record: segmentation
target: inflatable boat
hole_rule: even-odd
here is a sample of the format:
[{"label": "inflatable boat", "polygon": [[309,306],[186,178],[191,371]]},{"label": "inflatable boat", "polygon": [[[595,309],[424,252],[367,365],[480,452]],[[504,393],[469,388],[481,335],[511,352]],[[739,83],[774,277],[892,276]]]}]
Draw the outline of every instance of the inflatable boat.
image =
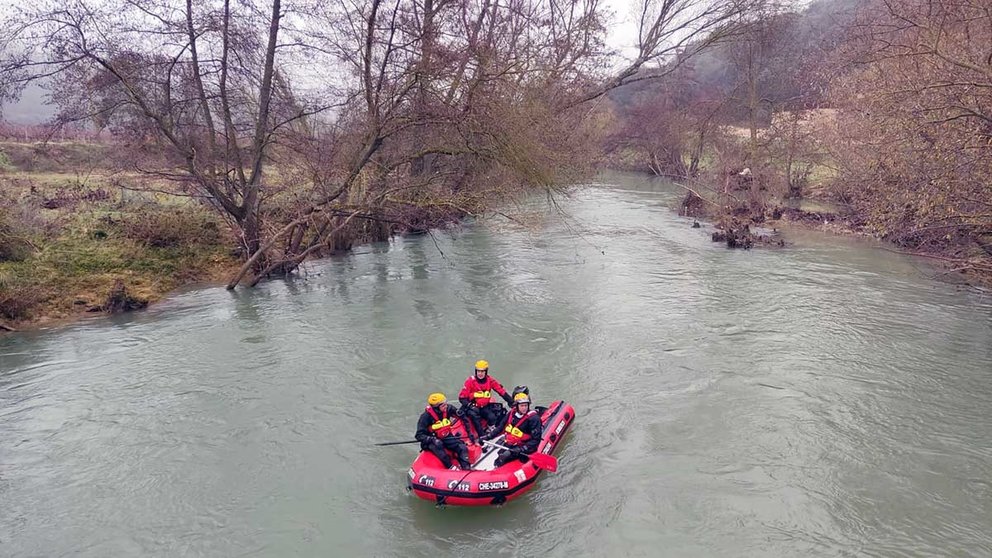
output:
[{"label": "inflatable boat", "polygon": [[[511,461],[497,468],[495,462],[499,449],[496,445],[471,443],[467,438],[465,420],[458,420],[453,427],[454,435],[465,438],[473,468],[468,470],[446,469],[435,455],[427,451],[421,451],[408,471],[408,489],[417,496],[441,505],[481,506],[488,505],[501,505],[526,493],[533,485],[542,471],[532,462]],[[556,401],[549,406],[535,408],[541,415],[543,429],[541,441],[536,451],[550,456],[561,442],[575,416],[573,407],[562,401]],[[502,444],[503,435],[493,440],[493,444]]]}]

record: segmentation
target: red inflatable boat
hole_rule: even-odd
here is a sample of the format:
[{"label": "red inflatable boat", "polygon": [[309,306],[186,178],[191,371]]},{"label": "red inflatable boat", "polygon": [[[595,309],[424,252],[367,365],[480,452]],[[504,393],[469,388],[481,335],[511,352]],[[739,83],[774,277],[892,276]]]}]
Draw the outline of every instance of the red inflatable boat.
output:
[{"label": "red inflatable boat", "polygon": [[[458,420],[454,426],[454,435],[464,437],[469,450],[469,458],[473,465],[471,470],[446,470],[435,455],[422,450],[408,471],[408,489],[421,498],[443,505],[481,506],[486,505],[501,505],[522,495],[532,487],[541,471],[533,462],[512,461],[500,467],[495,467],[498,448],[488,445],[481,446],[467,441],[465,420]],[[537,452],[549,455],[557,448],[575,416],[573,407],[562,401],[557,401],[546,408],[536,408],[541,414],[543,433]],[[502,436],[492,441],[502,445]]]}]

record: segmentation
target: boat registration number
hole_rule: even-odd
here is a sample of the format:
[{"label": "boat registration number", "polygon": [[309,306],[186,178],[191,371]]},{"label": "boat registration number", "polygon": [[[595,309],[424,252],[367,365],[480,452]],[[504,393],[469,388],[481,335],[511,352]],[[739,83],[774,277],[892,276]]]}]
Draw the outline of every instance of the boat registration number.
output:
[{"label": "boat registration number", "polygon": [[500,490],[509,488],[509,483],[506,481],[495,481],[493,482],[481,482],[478,486],[479,490]]}]

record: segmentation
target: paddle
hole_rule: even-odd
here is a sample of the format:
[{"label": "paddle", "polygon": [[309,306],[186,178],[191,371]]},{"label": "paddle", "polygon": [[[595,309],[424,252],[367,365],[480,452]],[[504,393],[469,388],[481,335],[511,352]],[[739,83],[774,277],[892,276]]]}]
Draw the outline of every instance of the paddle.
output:
[{"label": "paddle", "polygon": [[419,440],[407,440],[403,441],[397,441],[377,443],[373,444],[376,446],[390,446],[395,445],[410,444],[419,443]]},{"label": "paddle", "polygon": [[[558,462],[557,458],[551,455],[536,452],[531,454],[521,454],[527,456],[534,464],[537,468],[551,472],[556,472],[558,468]],[[485,439],[482,444],[493,446],[505,450],[510,450],[507,447]]]},{"label": "paddle", "polygon": [[[420,440],[406,440],[404,441],[397,441],[377,443],[373,444],[376,446],[386,446],[407,444],[420,443]],[[468,438],[465,437],[450,437],[453,439],[458,439],[463,440]]]}]

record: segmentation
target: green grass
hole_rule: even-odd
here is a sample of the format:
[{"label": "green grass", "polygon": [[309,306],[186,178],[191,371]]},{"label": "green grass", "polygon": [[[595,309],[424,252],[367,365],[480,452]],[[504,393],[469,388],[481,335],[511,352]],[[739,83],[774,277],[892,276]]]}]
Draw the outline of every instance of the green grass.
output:
[{"label": "green grass", "polygon": [[116,280],[122,280],[131,296],[144,301],[158,300],[174,288],[194,281],[215,279],[232,274],[239,262],[229,253],[233,243],[222,220],[210,209],[180,197],[136,194],[123,201],[117,194],[106,200],[77,202],[55,209],[43,209],[40,195],[29,192],[32,185],[40,191],[48,181],[61,179],[62,174],[40,173],[36,182],[34,173],[19,173],[24,180],[8,190],[0,216],[0,248],[9,247],[8,251],[0,250],[0,321],[21,323],[69,316],[103,304]]},{"label": "green grass", "polygon": [[0,149],[0,171],[5,173],[9,172],[13,172],[17,170],[10,159],[6,152]]},{"label": "green grass", "polygon": [[15,298],[23,298],[28,303],[5,309],[0,295],[0,318],[12,320],[29,320],[45,316],[60,317],[73,313],[77,306],[89,307],[102,304],[116,279],[122,279],[132,295],[147,301],[158,300],[171,290],[184,283],[217,277],[217,271],[231,269],[236,264],[226,245],[215,244],[191,247],[184,246],[161,248],[150,247],[130,239],[97,239],[75,236],[67,236],[47,243],[42,249],[23,261],[0,262],[0,288]]}]

